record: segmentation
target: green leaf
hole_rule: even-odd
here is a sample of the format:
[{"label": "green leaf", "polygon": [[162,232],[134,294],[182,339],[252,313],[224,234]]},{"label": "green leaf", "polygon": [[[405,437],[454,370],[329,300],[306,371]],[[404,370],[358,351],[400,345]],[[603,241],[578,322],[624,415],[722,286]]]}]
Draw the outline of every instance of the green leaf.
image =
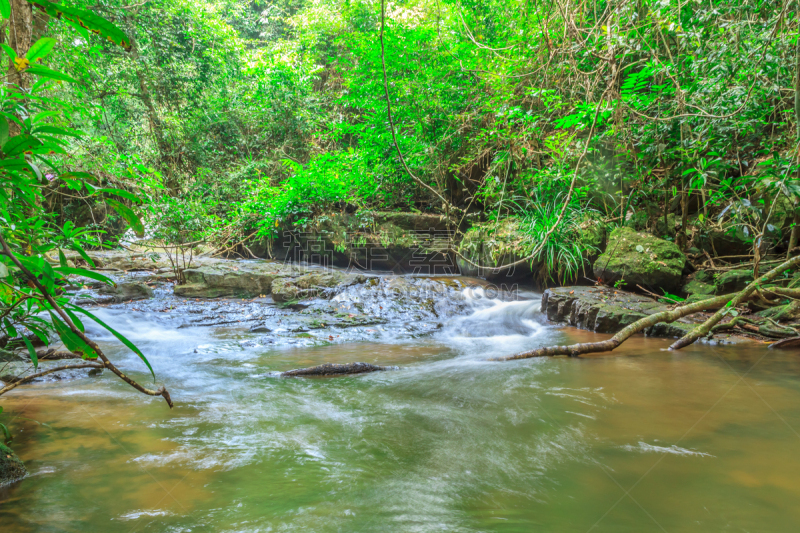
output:
[{"label": "green leaf", "polygon": [[11,11],[10,0],[0,0],[0,16],[6,19],[10,18]]},{"label": "green leaf", "polygon": [[22,338],[28,349],[30,357],[35,369],[38,369],[38,358],[35,350],[31,342],[24,336]]},{"label": "green leaf", "polygon": [[65,307],[64,310],[73,322],[74,325],[83,333],[85,333],[85,327],[82,322],[72,311]]},{"label": "green leaf", "polygon": [[6,442],[12,440],[12,436],[10,432],[7,427],[3,424],[0,424],[0,430],[2,430],[5,437]]},{"label": "green leaf", "polygon": [[32,44],[25,56],[31,63],[37,60],[42,59],[48,55],[49,55],[57,43],[56,39],[47,37],[40,39]]},{"label": "green leaf", "polygon": [[9,45],[4,43],[0,43],[0,48],[2,48],[11,59],[12,61],[17,58],[17,55],[15,51]]},{"label": "green leaf", "polygon": [[61,72],[39,65],[34,65],[27,69],[26,72],[31,74],[35,74],[39,76],[59,81],[71,83],[78,83],[78,81],[71,77]]},{"label": "green leaf", "polygon": [[116,195],[134,202],[142,202],[141,198],[130,192],[122,189],[112,188],[102,188],[95,191],[97,193],[103,192]]},{"label": "green leaf", "polygon": [[76,26],[90,31],[116,44],[120,45],[126,50],[130,50],[131,46],[130,41],[123,31],[112,23],[93,13],[88,11],[67,6],[58,5],[42,0],[28,0],[29,2],[42,11],[53,17],[63,19]]},{"label": "green leaf", "polygon": [[58,250],[60,267],[64,268],[69,268],[67,260],[61,249],[59,248]]},{"label": "green leaf", "polygon": [[138,237],[140,238],[144,237],[144,225],[138,216],[130,208],[115,200],[110,199],[106,202],[111,205],[128,223]]},{"label": "green leaf", "polygon": [[97,359],[98,355],[96,351],[87,344],[64,323],[61,319],[54,315],[51,310],[50,314],[57,333],[67,349],[68,350],[80,356],[84,359]]},{"label": "green leaf", "polygon": [[80,139],[81,137],[80,133],[75,130],[69,130],[49,125],[42,125],[44,126],[35,127],[33,130],[34,133],[42,133],[54,135],[68,136]]},{"label": "green leaf", "polygon": [[9,127],[8,120],[4,117],[0,117],[0,146],[4,145],[7,141],[9,137]]},{"label": "green leaf", "polygon": [[151,372],[152,375],[155,381],[155,374],[149,362],[143,354],[132,342],[116,331],[90,312],[73,304],[70,304],[73,309],[87,316],[111,333],[127,347],[139,356]]},{"label": "green leaf", "polygon": [[9,139],[2,147],[2,151],[8,156],[14,156],[40,148],[44,145],[40,140],[28,134],[20,134]]},{"label": "green leaf", "polygon": [[116,283],[111,279],[99,273],[92,271],[80,268],[64,267],[57,267],[53,270],[65,274],[71,274],[78,275],[99,281],[106,283],[113,286],[116,286]]},{"label": "green leaf", "polygon": [[91,268],[95,266],[93,261],[78,243],[74,240],[72,240],[71,243],[73,247],[86,262]]},{"label": "green leaf", "polygon": [[7,318],[3,320],[6,327],[7,334],[9,338],[14,338],[18,336],[18,332],[17,331]]}]

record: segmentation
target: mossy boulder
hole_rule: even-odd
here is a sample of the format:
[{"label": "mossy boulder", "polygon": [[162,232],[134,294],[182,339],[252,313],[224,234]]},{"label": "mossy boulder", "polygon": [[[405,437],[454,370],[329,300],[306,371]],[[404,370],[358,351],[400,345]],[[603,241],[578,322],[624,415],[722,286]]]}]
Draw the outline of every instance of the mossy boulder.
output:
[{"label": "mossy boulder", "polygon": [[610,235],[605,251],[594,263],[594,276],[607,283],[613,283],[624,279],[625,286],[635,288],[637,284],[654,291],[662,289],[671,292],[676,292],[680,287],[682,272],[687,258],[675,244],[646,233],[641,233],[625,227],[615,229]]},{"label": "mossy boulder", "polygon": [[717,275],[715,284],[716,286],[716,294],[720,295],[732,293],[741,291],[748,285],[754,281],[753,270],[740,269],[721,273]]},{"label": "mossy boulder", "polygon": [[522,232],[519,220],[510,217],[498,222],[488,222],[476,224],[467,231],[459,245],[458,250],[463,257],[457,257],[457,263],[460,271],[463,275],[484,277],[490,279],[499,279],[524,275],[530,275],[536,265],[523,264],[507,269],[502,269],[503,265],[510,264],[529,255],[530,239]]},{"label": "mossy boulder", "polygon": [[692,279],[683,286],[682,293],[688,296],[696,295],[705,296],[715,295],[716,288],[714,284],[705,283],[696,279]]},{"label": "mossy boulder", "polygon": [[443,216],[419,213],[397,212],[378,212],[362,210],[355,213],[338,213],[322,215],[298,225],[282,228],[276,238],[263,241],[248,247],[255,255],[290,262],[305,262],[327,266],[355,267],[372,270],[390,270],[399,273],[414,272],[436,274],[454,273],[455,265],[445,265],[437,270],[447,250],[454,223]]},{"label": "mossy boulder", "polygon": [[0,442],[0,486],[15,482],[25,477],[28,473],[23,463],[12,450]]}]

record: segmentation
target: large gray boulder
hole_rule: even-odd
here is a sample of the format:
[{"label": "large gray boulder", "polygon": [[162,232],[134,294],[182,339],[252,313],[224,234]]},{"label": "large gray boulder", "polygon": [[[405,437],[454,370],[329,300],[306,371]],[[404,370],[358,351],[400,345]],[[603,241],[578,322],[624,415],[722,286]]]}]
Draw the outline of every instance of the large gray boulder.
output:
[{"label": "large gray boulder", "polygon": [[662,289],[674,293],[680,289],[682,272],[687,258],[674,243],[655,237],[651,234],[637,232],[625,226],[614,230],[609,237],[606,250],[594,263],[594,276],[606,283],[613,283],[624,279],[624,287],[636,289],[636,284],[655,292]]},{"label": "large gray boulder", "polygon": [[[615,333],[644,317],[667,310],[668,306],[641,295],[602,287],[573,286],[547,289],[542,296],[542,311],[550,321],[567,324],[583,329],[600,333]],[[692,328],[692,324],[684,321],[678,321],[670,324],[662,323],[644,330],[646,335],[661,337],[681,337]]]}]

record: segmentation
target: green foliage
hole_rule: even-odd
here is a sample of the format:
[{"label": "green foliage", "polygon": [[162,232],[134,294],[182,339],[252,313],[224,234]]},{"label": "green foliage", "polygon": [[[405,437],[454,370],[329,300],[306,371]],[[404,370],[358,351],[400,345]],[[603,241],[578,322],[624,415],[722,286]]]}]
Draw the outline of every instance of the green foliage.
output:
[{"label": "green foliage", "polygon": [[[0,158],[0,300],[0,337],[25,346],[34,367],[38,367],[38,359],[30,337],[38,338],[44,344],[50,344],[52,334],[63,342],[67,349],[87,359],[97,359],[98,352],[83,336],[84,326],[74,311],[84,313],[107,329],[141,357],[149,369],[149,364],[138,349],[92,315],[70,303],[76,289],[70,284],[69,275],[78,275],[113,284],[105,275],[70,265],[64,253],[66,249],[76,250],[89,266],[94,266],[84,248],[101,244],[101,232],[77,225],[69,220],[64,221],[53,211],[55,196],[103,201],[115,209],[136,232],[143,233],[143,224],[130,205],[140,201],[137,196],[94,174],[76,168],[74,164],[74,142],[84,135],[72,125],[72,117],[86,110],[80,102],[66,101],[59,91],[59,83],[71,78],[44,66],[30,64],[52,57],[57,40],[45,36],[32,44],[23,61],[7,44],[3,49],[17,70],[26,76],[20,78],[22,85],[5,84],[0,89],[0,139],[3,143]],[[116,42],[124,42],[112,24],[93,14],[69,7],[42,2],[35,5],[51,14],[76,23]],[[26,87],[27,77],[33,78],[30,87]]]}]

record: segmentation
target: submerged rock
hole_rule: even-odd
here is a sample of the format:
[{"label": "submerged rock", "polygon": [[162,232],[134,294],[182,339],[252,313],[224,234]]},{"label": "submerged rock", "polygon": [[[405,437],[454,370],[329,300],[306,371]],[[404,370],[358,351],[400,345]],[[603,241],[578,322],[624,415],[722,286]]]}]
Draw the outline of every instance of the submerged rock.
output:
[{"label": "submerged rock", "polygon": [[287,371],[280,374],[281,377],[325,376],[340,375],[348,375],[366,373],[378,371],[396,370],[400,367],[389,367],[373,365],[368,363],[359,362],[344,364],[337,364],[327,363],[312,367]]},{"label": "submerged rock", "polygon": [[[636,321],[647,316],[667,310],[668,306],[643,296],[619,290],[615,290],[602,287],[586,287],[577,286],[547,289],[542,296],[542,311],[550,321],[568,324],[583,329],[600,333],[615,333]],[[682,320],[668,324],[662,323],[644,330],[646,335],[661,337],[681,337],[692,328],[693,324]]]},{"label": "submerged rock", "polygon": [[25,477],[28,473],[23,463],[12,450],[0,442],[0,486],[15,482]]},{"label": "submerged rock", "polygon": [[626,286],[634,287],[639,285],[652,290],[662,289],[672,292],[679,290],[683,268],[686,262],[686,257],[675,244],[646,233],[639,233],[625,226],[614,230],[609,237],[605,252],[594,262],[594,276],[609,284],[623,280]]}]

